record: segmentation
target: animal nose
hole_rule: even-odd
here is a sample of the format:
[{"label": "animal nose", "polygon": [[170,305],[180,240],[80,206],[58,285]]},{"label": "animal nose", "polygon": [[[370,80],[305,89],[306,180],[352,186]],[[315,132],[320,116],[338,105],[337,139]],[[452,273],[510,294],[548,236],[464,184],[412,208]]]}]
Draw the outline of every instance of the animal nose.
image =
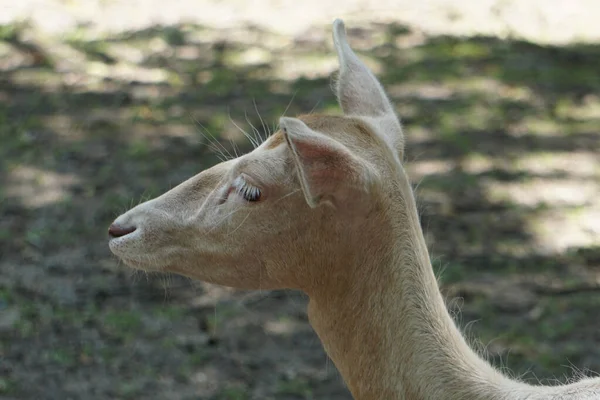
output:
[{"label": "animal nose", "polygon": [[124,236],[133,232],[137,229],[133,226],[128,227],[124,227],[115,223],[112,223],[108,229],[108,233],[110,237],[115,238]]}]

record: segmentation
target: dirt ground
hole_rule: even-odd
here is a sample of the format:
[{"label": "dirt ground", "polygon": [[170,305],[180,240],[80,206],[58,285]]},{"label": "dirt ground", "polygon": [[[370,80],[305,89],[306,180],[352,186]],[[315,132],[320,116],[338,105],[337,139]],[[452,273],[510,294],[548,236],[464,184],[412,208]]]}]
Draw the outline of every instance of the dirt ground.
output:
[{"label": "dirt ground", "polygon": [[[251,148],[238,127],[264,138],[282,113],[293,115],[309,111],[338,112],[328,76],[336,67],[327,25],[319,23],[292,36],[255,24],[218,27],[185,22],[102,34],[92,26],[68,26],[56,37],[35,25],[11,21],[0,28],[0,399],[199,399],[222,400],[267,399],[350,399],[349,393],[307,322],[304,295],[291,291],[241,292],[171,276],[136,274],[116,262],[107,248],[106,228],[115,217],[135,203],[156,196],[219,160],[211,140],[238,152]],[[550,45],[531,40],[439,34],[404,24],[364,22],[348,31],[353,45],[383,81],[402,118],[408,139],[407,167],[417,190],[423,222],[447,303],[475,347],[499,367],[530,382],[553,383],[600,368],[600,72],[599,43]]]}]

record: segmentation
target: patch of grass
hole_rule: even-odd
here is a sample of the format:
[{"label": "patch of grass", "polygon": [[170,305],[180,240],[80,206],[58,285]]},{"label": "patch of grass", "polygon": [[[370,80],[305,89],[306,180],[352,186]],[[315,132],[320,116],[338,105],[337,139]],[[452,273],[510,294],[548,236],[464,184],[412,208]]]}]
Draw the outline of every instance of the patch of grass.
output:
[{"label": "patch of grass", "polygon": [[9,288],[0,287],[0,304],[4,303],[5,304],[12,304],[13,300],[13,295]]},{"label": "patch of grass", "polygon": [[154,312],[157,317],[163,318],[169,320],[181,320],[185,315],[188,310],[184,307],[172,305],[163,305],[165,306],[158,307],[154,309]]},{"label": "patch of grass", "polygon": [[233,70],[225,68],[222,68],[212,71],[212,78],[208,81],[204,87],[205,91],[217,96],[223,96],[227,95],[233,91],[235,87],[239,84],[238,79],[238,74]]},{"label": "patch of grass", "polygon": [[232,318],[240,314],[239,306],[232,304],[225,304],[217,306],[215,313],[206,316],[206,323],[208,330],[209,334],[213,335],[217,333],[218,329],[223,326],[224,321],[230,318]]},{"label": "patch of grass", "polygon": [[106,347],[102,347],[99,351],[98,353],[103,361],[107,363],[110,363],[116,359],[120,356],[120,350],[115,346],[108,346]]},{"label": "patch of grass", "polygon": [[179,46],[185,44],[186,40],[185,32],[180,29],[176,27],[165,27],[163,30],[163,38],[169,45],[174,46]]},{"label": "patch of grass", "polygon": [[58,364],[62,366],[71,366],[75,364],[77,359],[72,349],[58,348],[54,348],[49,350],[44,354],[43,358],[53,363]]},{"label": "patch of grass", "polygon": [[40,314],[38,305],[35,302],[31,301],[24,301],[20,303],[20,308],[21,314],[23,319],[33,320],[37,320],[39,318]]},{"label": "patch of grass", "polygon": [[443,263],[436,262],[434,265],[434,269],[437,279],[443,284],[449,284],[464,281],[469,275],[468,271],[463,264],[454,262],[450,263]]},{"label": "patch of grass", "polygon": [[17,385],[16,381],[10,378],[6,377],[0,377],[0,394],[5,395],[12,395],[17,393],[18,386]]},{"label": "patch of grass", "polygon": [[21,35],[21,34],[28,26],[27,22],[14,22],[6,24],[0,24],[0,41],[4,41],[11,42],[17,41]]},{"label": "patch of grass", "polygon": [[175,349],[177,346],[177,341],[173,338],[168,336],[161,339],[160,344],[162,348],[169,350]]},{"label": "patch of grass", "polygon": [[101,41],[72,41],[68,43],[76,49],[84,53],[87,58],[94,61],[98,61],[107,64],[113,64],[117,61],[107,53],[107,44]]},{"label": "patch of grass", "polygon": [[91,362],[94,358],[95,353],[95,349],[93,345],[90,343],[83,343],[80,350],[79,351],[78,357],[81,363],[87,364]]},{"label": "patch of grass", "polygon": [[200,366],[204,366],[211,359],[211,355],[210,352],[202,349],[195,349],[195,351],[188,356],[187,359],[191,366],[197,367]]},{"label": "patch of grass", "polygon": [[419,184],[419,188],[428,189],[437,189],[446,192],[459,192],[477,187],[480,183],[477,178],[477,177],[471,174],[460,172],[451,172],[451,174],[437,175],[431,175],[427,177]]},{"label": "patch of grass", "polygon": [[138,399],[143,392],[143,386],[137,382],[123,381],[118,384],[117,388],[117,392],[120,397],[124,399]]},{"label": "patch of grass", "polygon": [[74,320],[79,319],[80,313],[77,311],[70,308],[57,307],[52,310],[52,318],[56,320],[61,322],[61,324],[73,324]]},{"label": "patch of grass", "polygon": [[17,323],[17,327],[20,337],[23,338],[28,338],[33,336],[37,333],[36,324],[33,322],[29,320],[23,318]]},{"label": "patch of grass", "polygon": [[248,389],[243,387],[235,386],[227,386],[217,395],[216,400],[246,400],[250,398],[248,393]]},{"label": "patch of grass", "polygon": [[99,314],[99,308],[94,304],[86,304],[86,307],[82,309],[78,308],[54,306],[50,314],[50,318],[60,321],[62,324],[69,325],[76,327],[80,327],[84,324],[92,322],[95,322]]},{"label": "patch of grass", "polygon": [[538,353],[540,354],[536,357],[536,361],[543,367],[550,371],[559,369],[556,367],[563,365],[567,360],[565,356],[561,352],[557,352],[556,349],[549,349]]},{"label": "patch of grass", "polygon": [[135,140],[130,142],[127,148],[127,156],[133,158],[131,159],[143,160],[147,158],[151,152],[151,149],[147,141],[141,140]]},{"label": "patch of grass", "polygon": [[300,378],[290,379],[292,380],[279,381],[277,385],[277,394],[284,395],[295,395],[300,397],[303,399],[313,399],[313,395],[311,387],[308,381],[304,379]]},{"label": "patch of grass", "polygon": [[193,371],[192,367],[189,365],[183,364],[178,367],[175,373],[175,378],[178,382],[187,383],[190,381],[190,376],[192,375]]},{"label": "patch of grass", "polygon": [[152,105],[145,104],[137,106],[130,108],[130,118],[133,123],[138,123],[145,122],[155,124],[161,124],[167,122],[168,118],[166,111],[162,108],[157,105]]},{"label": "patch of grass", "polygon": [[142,321],[138,312],[134,311],[109,311],[103,318],[104,326],[109,333],[126,340],[131,340],[142,329]]},{"label": "patch of grass", "polygon": [[38,248],[42,248],[46,243],[48,238],[52,237],[53,233],[49,228],[45,227],[41,227],[37,228],[32,228],[26,231],[25,236],[25,240],[30,244]]}]

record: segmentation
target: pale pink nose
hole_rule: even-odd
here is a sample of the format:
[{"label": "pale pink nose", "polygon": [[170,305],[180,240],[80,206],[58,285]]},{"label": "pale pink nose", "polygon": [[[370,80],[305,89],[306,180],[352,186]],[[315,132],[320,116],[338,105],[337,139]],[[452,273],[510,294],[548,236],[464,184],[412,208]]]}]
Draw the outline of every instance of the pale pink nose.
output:
[{"label": "pale pink nose", "polygon": [[113,238],[121,237],[131,233],[135,231],[136,227],[133,226],[129,227],[124,227],[114,223],[112,224],[111,224],[108,230],[108,234]]}]

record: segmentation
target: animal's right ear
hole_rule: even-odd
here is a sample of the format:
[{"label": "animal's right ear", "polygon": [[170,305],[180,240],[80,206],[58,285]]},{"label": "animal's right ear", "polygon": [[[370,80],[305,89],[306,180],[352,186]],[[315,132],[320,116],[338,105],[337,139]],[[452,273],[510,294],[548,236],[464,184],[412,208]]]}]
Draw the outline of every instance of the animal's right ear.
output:
[{"label": "animal's right ear", "polygon": [[351,202],[357,198],[357,192],[367,192],[374,176],[368,165],[356,157],[342,144],[330,138],[311,129],[299,119],[282,117],[280,121],[280,127],[286,140],[287,144],[293,155],[299,180],[308,205],[313,209],[323,203],[330,203],[336,207]]}]

